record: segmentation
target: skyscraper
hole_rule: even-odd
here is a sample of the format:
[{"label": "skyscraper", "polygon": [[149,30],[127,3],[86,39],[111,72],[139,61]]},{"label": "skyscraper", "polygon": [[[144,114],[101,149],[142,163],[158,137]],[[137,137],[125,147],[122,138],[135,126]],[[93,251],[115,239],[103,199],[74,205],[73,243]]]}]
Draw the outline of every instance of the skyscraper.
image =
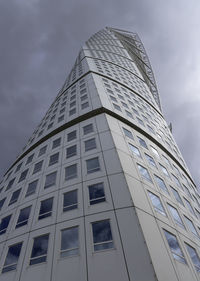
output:
[{"label": "skyscraper", "polygon": [[200,263],[199,219],[200,215],[199,194],[162,113],[159,96],[151,66],[142,43],[137,34],[113,28],[105,28],[92,36],[83,46],[70,73],[55,100],[25,146],[22,152],[4,176],[0,186],[0,281],[61,281],[65,280],[76,281],[199,281]]}]

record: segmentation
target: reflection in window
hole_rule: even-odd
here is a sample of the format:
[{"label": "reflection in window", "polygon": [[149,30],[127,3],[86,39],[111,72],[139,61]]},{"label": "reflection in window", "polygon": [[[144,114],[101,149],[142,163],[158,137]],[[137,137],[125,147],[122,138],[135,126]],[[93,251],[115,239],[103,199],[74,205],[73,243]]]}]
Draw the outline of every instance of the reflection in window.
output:
[{"label": "reflection in window", "polygon": [[139,142],[141,146],[147,149],[148,149],[147,145],[145,141],[139,137],[137,137]]},{"label": "reflection in window", "polygon": [[89,195],[90,205],[92,205],[106,201],[105,200],[105,195],[103,183],[98,183],[88,186],[89,191]]},{"label": "reflection in window", "polygon": [[134,139],[132,134],[131,131],[128,130],[124,128],[123,129],[125,136],[129,137],[130,139]]},{"label": "reflection in window", "polygon": [[154,153],[157,158],[160,158],[158,151],[153,147],[151,145],[151,149],[153,153]]},{"label": "reflection in window", "polygon": [[152,182],[152,180],[148,171],[148,170],[139,164],[137,164],[138,168],[139,171],[142,177],[147,180],[151,182]]},{"label": "reflection in window", "polygon": [[177,186],[181,188],[182,190],[182,187],[179,180],[176,176],[172,174],[172,177]]},{"label": "reflection in window", "polygon": [[175,198],[176,198],[177,202],[178,202],[182,205],[184,206],[183,202],[178,192],[177,193],[177,189],[176,191],[172,186],[171,189],[173,193]]},{"label": "reflection in window", "polygon": [[31,265],[40,263],[45,262],[46,262],[48,246],[49,234],[48,234],[34,238],[34,241],[31,256],[30,262],[29,264]]},{"label": "reflection in window", "polygon": [[198,236],[198,234],[192,221],[185,216],[184,215],[185,219],[185,220],[187,224],[187,225],[190,230],[194,235]]},{"label": "reflection in window", "polygon": [[159,212],[160,213],[165,216],[166,216],[166,214],[160,199],[159,197],[151,192],[148,191],[149,196],[154,207],[155,211]]},{"label": "reflection in window", "polygon": [[78,226],[74,227],[62,230],[61,233],[61,249],[60,256],[63,257],[67,257],[71,256],[76,255],[79,253],[79,243],[78,230]]},{"label": "reflection in window", "polygon": [[50,216],[52,215],[53,199],[54,198],[51,198],[41,201],[40,211],[39,212],[39,216],[38,218],[39,220]]},{"label": "reflection in window", "polygon": [[157,168],[155,161],[154,161],[153,157],[152,157],[149,155],[145,153],[145,156],[149,164],[154,167]]},{"label": "reflection in window", "polygon": [[24,208],[20,210],[20,213],[17,221],[16,228],[18,228],[27,224],[28,222],[29,217],[31,209],[31,206]]},{"label": "reflection in window", "polygon": [[64,193],[63,206],[63,212],[75,209],[78,207],[78,201],[77,190],[72,190],[74,191],[70,191],[66,193]]},{"label": "reflection in window", "polygon": [[86,160],[87,172],[88,174],[91,173],[95,172],[100,170],[100,166],[98,157],[93,158],[88,160]]},{"label": "reflection in window", "polygon": [[112,235],[110,224],[110,221],[108,220],[103,220],[105,221],[101,221],[92,223],[93,240],[94,244],[94,251],[98,251],[112,248],[114,247]]},{"label": "reflection in window", "polygon": [[184,199],[186,204],[191,213],[195,216],[196,216],[194,211],[189,201],[185,198]]},{"label": "reflection in window", "polygon": [[46,176],[44,188],[45,189],[55,185],[56,184],[56,180],[57,172],[52,172],[54,173],[51,173]]},{"label": "reflection in window", "polygon": [[167,170],[164,166],[159,163],[159,165],[162,171],[165,176],[169,177],[169,174]]},{"label": "reflection in window", "polygon": [[132,153],[136,156],[140,158],[141,158],[141,155],[139,149],[135,146],[129,143],[129,147]]},{"label": "reflection in window", "polygon": [[0,235],[4,234],[5,233],[6,233],[7,228],[9,224],[11,217],[11,215],[10,215],[8,216],[7,216],[3,218],[2,219],[0,225]]},{"label": "reflection in window", "polygon": [[9,247],[7,255],[5,261],[2,271],[2,273],[3,273],[14,270],[17,268],[17,264],[20,254],[22,245],[22,241],[21,243],[19,243]]},{"label": "reflection in window", "polygon": [[155,179],[157,183],[160,188],[161,189],[165,192],[168,193],[168,190],[166,186],[164,181],[159,177],[157,175],[153,175],[155,176]]},{"label": "reflection in window", "polygon": [[171,251],[174,258],[175,259],[181,262],[186,263],[186,261],[182,251],[180,247],[177,239],[175,235],[172,234],[165,230],[164,229],[164,233],[166,238]]},{"label": "reflection in window", "polygon": [[167,204],[171,214],[176,224],[183,228],[184,230],[185,228],[185,227],[181,218],[176,208],[175,208],[169,204]]},{"label": "reflection in window", "polygon": [[186,243],[185,242],[186,246],[186,247],[190,256],[191,259],[198,273],[199,271],[200,273],[200,260],[198,255],[195,249]]}]

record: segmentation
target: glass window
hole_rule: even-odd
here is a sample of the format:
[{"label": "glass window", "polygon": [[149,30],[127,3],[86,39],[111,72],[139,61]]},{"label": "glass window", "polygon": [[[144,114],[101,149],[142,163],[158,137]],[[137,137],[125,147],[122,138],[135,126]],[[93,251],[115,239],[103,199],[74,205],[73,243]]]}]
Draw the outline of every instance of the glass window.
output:
[{"label": "glass window", "polygon": [[172,186],[171,189],[173,193],[175,198],[176,198],[177,202],[178,202],[182,205],[184,206],[183,202],[178,192],[177,193],[177,189],[176,191]]},{"label": "glass window", "polygon": [[38,157],[39,157],[45,154],[46,153],[47,145],[46,145],[42,147],[39,152]]},{"label": "glass window", "polygon": [[50,216],[52,215],[53,199],[53,197],[42,201],[41,202],[39,214],[38,220],[39,218],[39,220]]},{"label": "glass window", "polygon": [[157,175],[153,175],[155,176],[155,179],[157,183],[160,188],[161,189],[165,192],[168,193],[168,190],[166,186],[164,181],[159,177]]},{"label": "glass window", "polygon": [[3,206],[6,199],[6,197],[0,200],[0,210],[1,210]]},{"label": "glass window", "polygon": [[16,244],[9,247],[7,255],[5,261],[2,271],[2,273],[3,273],[14,270],[17,268],[17,265],[21,250],[22,245],[22,241],[21,243]]},{"label": "glass window", "polygon": [[66,158],[69,158],[75,156],[77,153],[77,147],[78,146],[74,145],[69,147],[66,149]]},{"label": "glass window", "polygon": [[88,134],[93,132],[93,124],[89,124],[83,127],[83,131],[84,135]]},{"label": "glass window", "polygon": [[186,246],[186,247],[190,256],[191,259],[197,271],[200,272],[200,260],[198,255],[195,249],[186,243],[185,242]]},{"label": "glass window", "polygon": [[172,174],[172,177],[177,186],[181,188],[182,190],[182,187],[179,180],[176,176]]},{"label": "glass window", "polygon": [[196,216],[192,207],[189,201],[185,198],[184,199],[186,204],[191,213],[195,216]]},{"label": "glass window", "polygon": [[56,184],[56,180],[57,172],[52,172],[54,173],[51,173],[47,175],[46,176],[44,188],[45,189],[55,185]]},{"label": "glass window", "polygon": [[64,193],[63,204],[63,212],[71,210],[78,208],[78,201],[77,190],[74,190],[66,193]]},{"label": "glass window", "polygon": [[6,233],[7,228],[9,224],[11,217],[11,215],[7,216],[1,219],[0,228],[0,235],[4,234],[5,233]]},{"label": "glass window", "polygon": [[69,180],[77,177],[77,164],[74,164],[65,168],[65,180]]},{"label": "glass window", "polygon": [[88,107],[89,106],[89,102],[84,102],[86,103],[81,104],[81,109],[84,109]]},{"label": "glass window", "polygon": [[100,170],[100,166],[98,157],[93,158],[88,160],[86,160],[87,172],[88,174],[91,173],[95,172]]},{"label": "glass window", "polygon": [[78,255],[79,251],[79,241],[78,226],[74,227],[62,230],[61,233],[61,248],[60,257],[68,257],[74,255]]},{"label": "glass window", "polygon": [[155,211],[159,212],[160,213],[165,216],[166,216],[166,214],[163,206],[159,197],[151,192],[148,191],[149,196],[154,207]]},{"label": "glass window", "polygon": [[110,221],[108,220],[103,220],[105,221],[100,221],[92,223],[93,240],[94,246],[94,251],[98,251],[112,248],[114,247],[112,235],[110,224]]},{"label": "glass window", "polygon": [[31,255],[30,264],[31,265],[40,263],[45,262],[46,262],[48,246],[49,234],[48,234],[34,238],[34,241]]},{"label": "glass window", "polygon": [[34,155],[35,154],[33,154],[29,156],[27,160],[26,165],[32,162]]},{"label": "glass window", "polygon": [[105,200],[105,196],[104,187],[103,183],[98,183],[88,186],[89,191],[89,195],[90,205],[92,205],[106,201]]},{"label": "glass window", "polygon": [[60,146],[61,142],[61,138],[61,137],[54,140],[52,145],[52,149],[54,149]]},{"label": "glass window", "polygon": [[156,157],[160,158],[159,154],[157,150],[156,148],[155,150],[155,148],[151,146],[151,149],[153,153],[154,153]]},{"label": "glass window", "polygon": [[19,164],[18,165],[16,168],[15,173],[19,171],[22,165],[22,162]]},{"label": "glass window", "polygon": [[187,225],[190,230],[194,235],[198,236],[198,234],[192,221],[185,216],[184,215],[185,219],[185,220],[187,224]]},{"label": "glass window", "polygon": [[21,174],[18,182],[20,182],[24,180],[25,180],[26,177],[28,172],[28,168],[27,170],[23,171]]},{"label": "glass window", "polygon": [[181,218],[176,208],[175,208],[169,204],[167,204],[170,212],[176,224],[178,225],[184,229],[185,229],[185,227]]},{"label": "glass window", "polygon": [[25,197],[29,196],[35,193],[37,187],[38,181],[39,180],[36,180],[34,181],[30,183],[29,183],[27,191]]},{"label": "glass window", "polygon": [[35,164],[34,168],[33,173],[34,174],[40,171],[41,171],[43,162],[43,160]]},{"label": "glass window", "polygon": [[76,113],[76,108],[72,109],[69,111],[69,116],[70,116]]},{"label": "glass window", "polygon": [[145,148],[148,149],[147,145],[145,141],[139,137],[137,137],[140,145]]},{"label": "glass window", "polygon": [[147,169],[142,166],[139,164],[137,164],[138,168],[139,171],[141,176],[145,179],[151,182],[152,182],[151,176],[150,175]]},{"label": "glass window", "polygon": [[165,230],[164,229],[164,233],[166,238],[171,251],[174,258],[175,259],[181,262],[186,263],[186,261],[182,251],[180,247],[177,239],[175,235],[172,234]]},{"label": "glass window", "polygon": [[141,154],[138,148],[135,146],[129,143],[129,147],[130,149],[133,154],[134,155],[140,158],[141,158]]},{"label": "glass window", "polygon": [[60,122],[64,120],[64,115],[62,115],[58,118],[58,122]]},{"label": "glass window", "polygon": [[149,155],[145,153],[145,156],[149,164],[154,167],[157,168],[155,161],[154,161],[153,157],[152,157]]},{"label": "glass window", "polygon": [[29,217],[31,209],[31,206],[24,208],[20,210],[20,212],[16,226],[16,228],[18,228],[27,224],[28,222]]},{"label": "glass window", "polygon": [[131,131],[128,130],[124,128],[123,129],[125,136],[129,137],[130,139],[134,139],[132,134]]},{"label": "glass window", "polygon": [[96,148],[96,143],[95,138],[94,138],[87,140],[84,142],[85,146],[85,152]]},{"label": "glass window", "polygon": [[167,175],[165,176],[169,177],[169,174],[167,170],[164,166],[159,163],[159,165],[164,175]]},{"label": "glass window", "polygon": [[73,131],[67,134],[67,140],[68,142],[73,140],[76,139],[76,131],[77,130]]},{"label": "glass window", "polygon": [[56,153],[50,156],[49,162],[49,166],[53,165],[57,163],[58,163],[59,157],[59,152]]},{"label": "glass window", "polygon": [[7,186],[6,191],[12,188],[13,184],[14,184],[15,178],[11,179],[13,180],[10,180]]},{"label": "glass window", "polygon": [[119,107],[118,105],[113,103],[114,108],[117,110],[121,111],[120,105]]},{"label": "glass window", "polygon": [[19,189],[14,192],[13,193],[11,198],[9,204],[10,205],[16,202],[17,202],[18,199],[21,191],[21,189]]}]

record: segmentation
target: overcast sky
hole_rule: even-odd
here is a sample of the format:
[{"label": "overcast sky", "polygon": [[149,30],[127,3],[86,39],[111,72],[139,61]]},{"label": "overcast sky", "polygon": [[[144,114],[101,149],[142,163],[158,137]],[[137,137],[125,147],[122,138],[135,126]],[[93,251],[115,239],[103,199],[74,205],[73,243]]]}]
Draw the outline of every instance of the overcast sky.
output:
[{"label": "overcast sky", "polygon": [[153,68],[161,98],[162,108],[167,121],[173,123],[173,134],[197,185],[200,183],[200,85],[200,0],[192,0],[101,0],[11,0],[5,1],[1,0],[0,5],[0,135],[0,176],[4,173],[20,152],[35,128],[42,118],[63,84],[73,64],[81,46],[92,34],[106,26],[115,27],[137,32],[143,42]]}]

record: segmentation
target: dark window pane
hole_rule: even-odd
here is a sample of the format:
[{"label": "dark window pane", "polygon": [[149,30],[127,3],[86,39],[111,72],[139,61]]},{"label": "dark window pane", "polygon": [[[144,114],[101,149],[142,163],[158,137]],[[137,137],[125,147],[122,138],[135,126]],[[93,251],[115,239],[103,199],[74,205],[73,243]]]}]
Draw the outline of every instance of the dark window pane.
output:
[{"label": "dark window pane", "polygon": [[69,158],[76,155],[77,153],[77,146],[75,145],[72,146],[67,148],[66,151],[66,158]]},{"label": "dark window pane", "polygon": [[83,131],[84,135],[88,134],[93,132],[93,124],[89,124],[83,127]]},{"label": "dark window pane", "polygon": [[41,201],[41,203],[39,215],[38,219],[41,219],[51,216],[52,212],[53,200],[53,198],[48,198],[50,199],[47,199],[43,201]]},{"label": "dark window pane", "polygon": [[85,151],[88,151],[96,148],[96,143],[95,138],[91,139],[90,139],[86,141],[85,142]]},{"label": "dark window pane", "polygon": [[0,235],[4,234],[6,231],[10,221],[11,217],[11,215],[8,216],[4,218],[2,218],[0,226]]},{"label": "dark window pane", "polygon": [[133,137],[132,133],[128,130],[124,128],[123,129],[125,136],[129,137],[129,138],[133,139]]},{"label": "dark window pane", "polygon": [[12,187],[15,180],[15,178],[11,179],[13,180],[10,180],[7,186],[6,191],[10,189]]},{"label": "dark window pane", "polygon": [[33,173],[34,174],[40,171],[41,171],[43,162],[43,160],[35,164],[34,168]]},{"label": "dark window pane", "polygon": [[73,164],[75,165],[72,165],[68,167],[65,168],[65,180],[69,180],[77,177],[77,164]]},{"label": "dark window pane", "polygon": [[29,196],[35,193],[38,182],[38,180],[36,180],[34,181],[30,183],[29,182],[28,188],[26,194],[27,195],[25,197]]},{"label": "dark window pane", "polygon": [[6,197],[0,200],[0,211],[3,206],[6,199]]},{"label": "dark window pane", "polygon": [[43,147],[42,147],[39,152],[38,157],[39,157],[46,153],[47,145]]},{"label": "dark window pane", "polygon": [[94,250],[97,251],[106,249],[113,248],[113,242],[111,230],[110,224],[109,220],[103,220],[105,221],[101,221],[92,223],[93,238],[94,246]]},{"label": "dark window pane", "polygon": [[73,131],[67,134],[67,140],[68,142],[73,140],[76,139],[76,131]]},{"label": "dark window pane", "polygon": [[59,139],[54,140],[52,145],[52,149],[53,149],[60,146],[61,142],[61,138],[57,138]]},{"label": "dark window pane", "polygon": [[22,172],[18,182],[20,182],[24,180],[25,180],[26,177],[28,172],[28,169]]},{"label": "dark window pane", "polygon": [[45,235],[39,237],[36,237],[34,240],[34,242],[31,255],[30,264],[30,265],[37,264],[43,262],[45,262],[47,257],[48,243],[49,238],[49,234]]},{"label": "dark window pane", "polygon": [[105,196],[103,183],[98,183],[96,184],[95,184],[88,186],[89,191],[89,195],[90,203],[91,205],[103,202],[105,201]]},{"label": "dark window pane", "polygon": [[171,250],[172,254],[174,258],[175,259],[181,262],[186,263],[186,261],[181,249],[177,240],[176,236],[172,234],[165,230],[164,229],[165,236],[167,240],[169,246]]},{"label": "dark window pane", "polygon": [[77,190],[73,190],[73,191],[68,192],[64,194],[63,207],[63,211],[68,211],[74,209],[76,209],[78,206],[77,194]]},{"label": "dark window pane", "polygon": [[59,159],[59,153],[60,152],[56,153],[50,156],[49,162],[49,166],[50,166],[57,163]]},{"label": "dark window pane", "polygon": [[55,185],[56,184],[56,180],[57,172],[53,172],[53,173],[48,174],[46,177],[44,188],[48,188]]},{"label": "dark window pane", "polygon": [[20,212],[16,226],[16,228],[18,228],[27,224],[28,222],[29,217],[31,209],[31,206],[25,208],[21,210],[20,211]]},{"label": "dark window pane", "polygon": [[22,244],[22,243],[22,242],[9,247],[5,262],[3,267],[2,272],[3,273],[13,270],[15,270],[16,269],[18,260],[20,255]]},{"label": "dark window pane", "polygon": [[34,155],[35,154],[33,154],[29,156],[27,160],[26,165],[32,162]]},{"label": "dark window pane", "polygon": [[61,257],[65,257],[75,255],[79,254],[78,253],[79,245],[78,228],[79,227],[73,227],[68,229],[62,230],[61,235],[61,251],[60,255]]},{"label": "dark window pane", "polygon": [[140,144],[140,145],[147,149],[148,149],[147,145],[145,141],[139,137],[138,136],[138,140]]},{"label": "dark window pane", "polygon": [[189,245],[187,243],[186,245],[187,249],[191,259],[197,271],[200,272],[200,260],[198,255],[195,249]]},{"label": "dark window pane", "polygon": [[16,202],[17,202],[18,199],[21,191],[21,189],[19,189],[14,192],[13,193],[11,198],[9,204],[10,205]]},{"label": "dark window pane", "polygon": [[100,170],[100,166],[98,157],[93,158],[88,160],[86,160],[87,172],[88,173],[92,173]]},{"label": "dark window pane", "polygon": [[166,216],[166,214],[162,204],[159,197],[154,194],[150,192],[148,192],[149,196],[156,211],[160,213],[165,216]]}]

